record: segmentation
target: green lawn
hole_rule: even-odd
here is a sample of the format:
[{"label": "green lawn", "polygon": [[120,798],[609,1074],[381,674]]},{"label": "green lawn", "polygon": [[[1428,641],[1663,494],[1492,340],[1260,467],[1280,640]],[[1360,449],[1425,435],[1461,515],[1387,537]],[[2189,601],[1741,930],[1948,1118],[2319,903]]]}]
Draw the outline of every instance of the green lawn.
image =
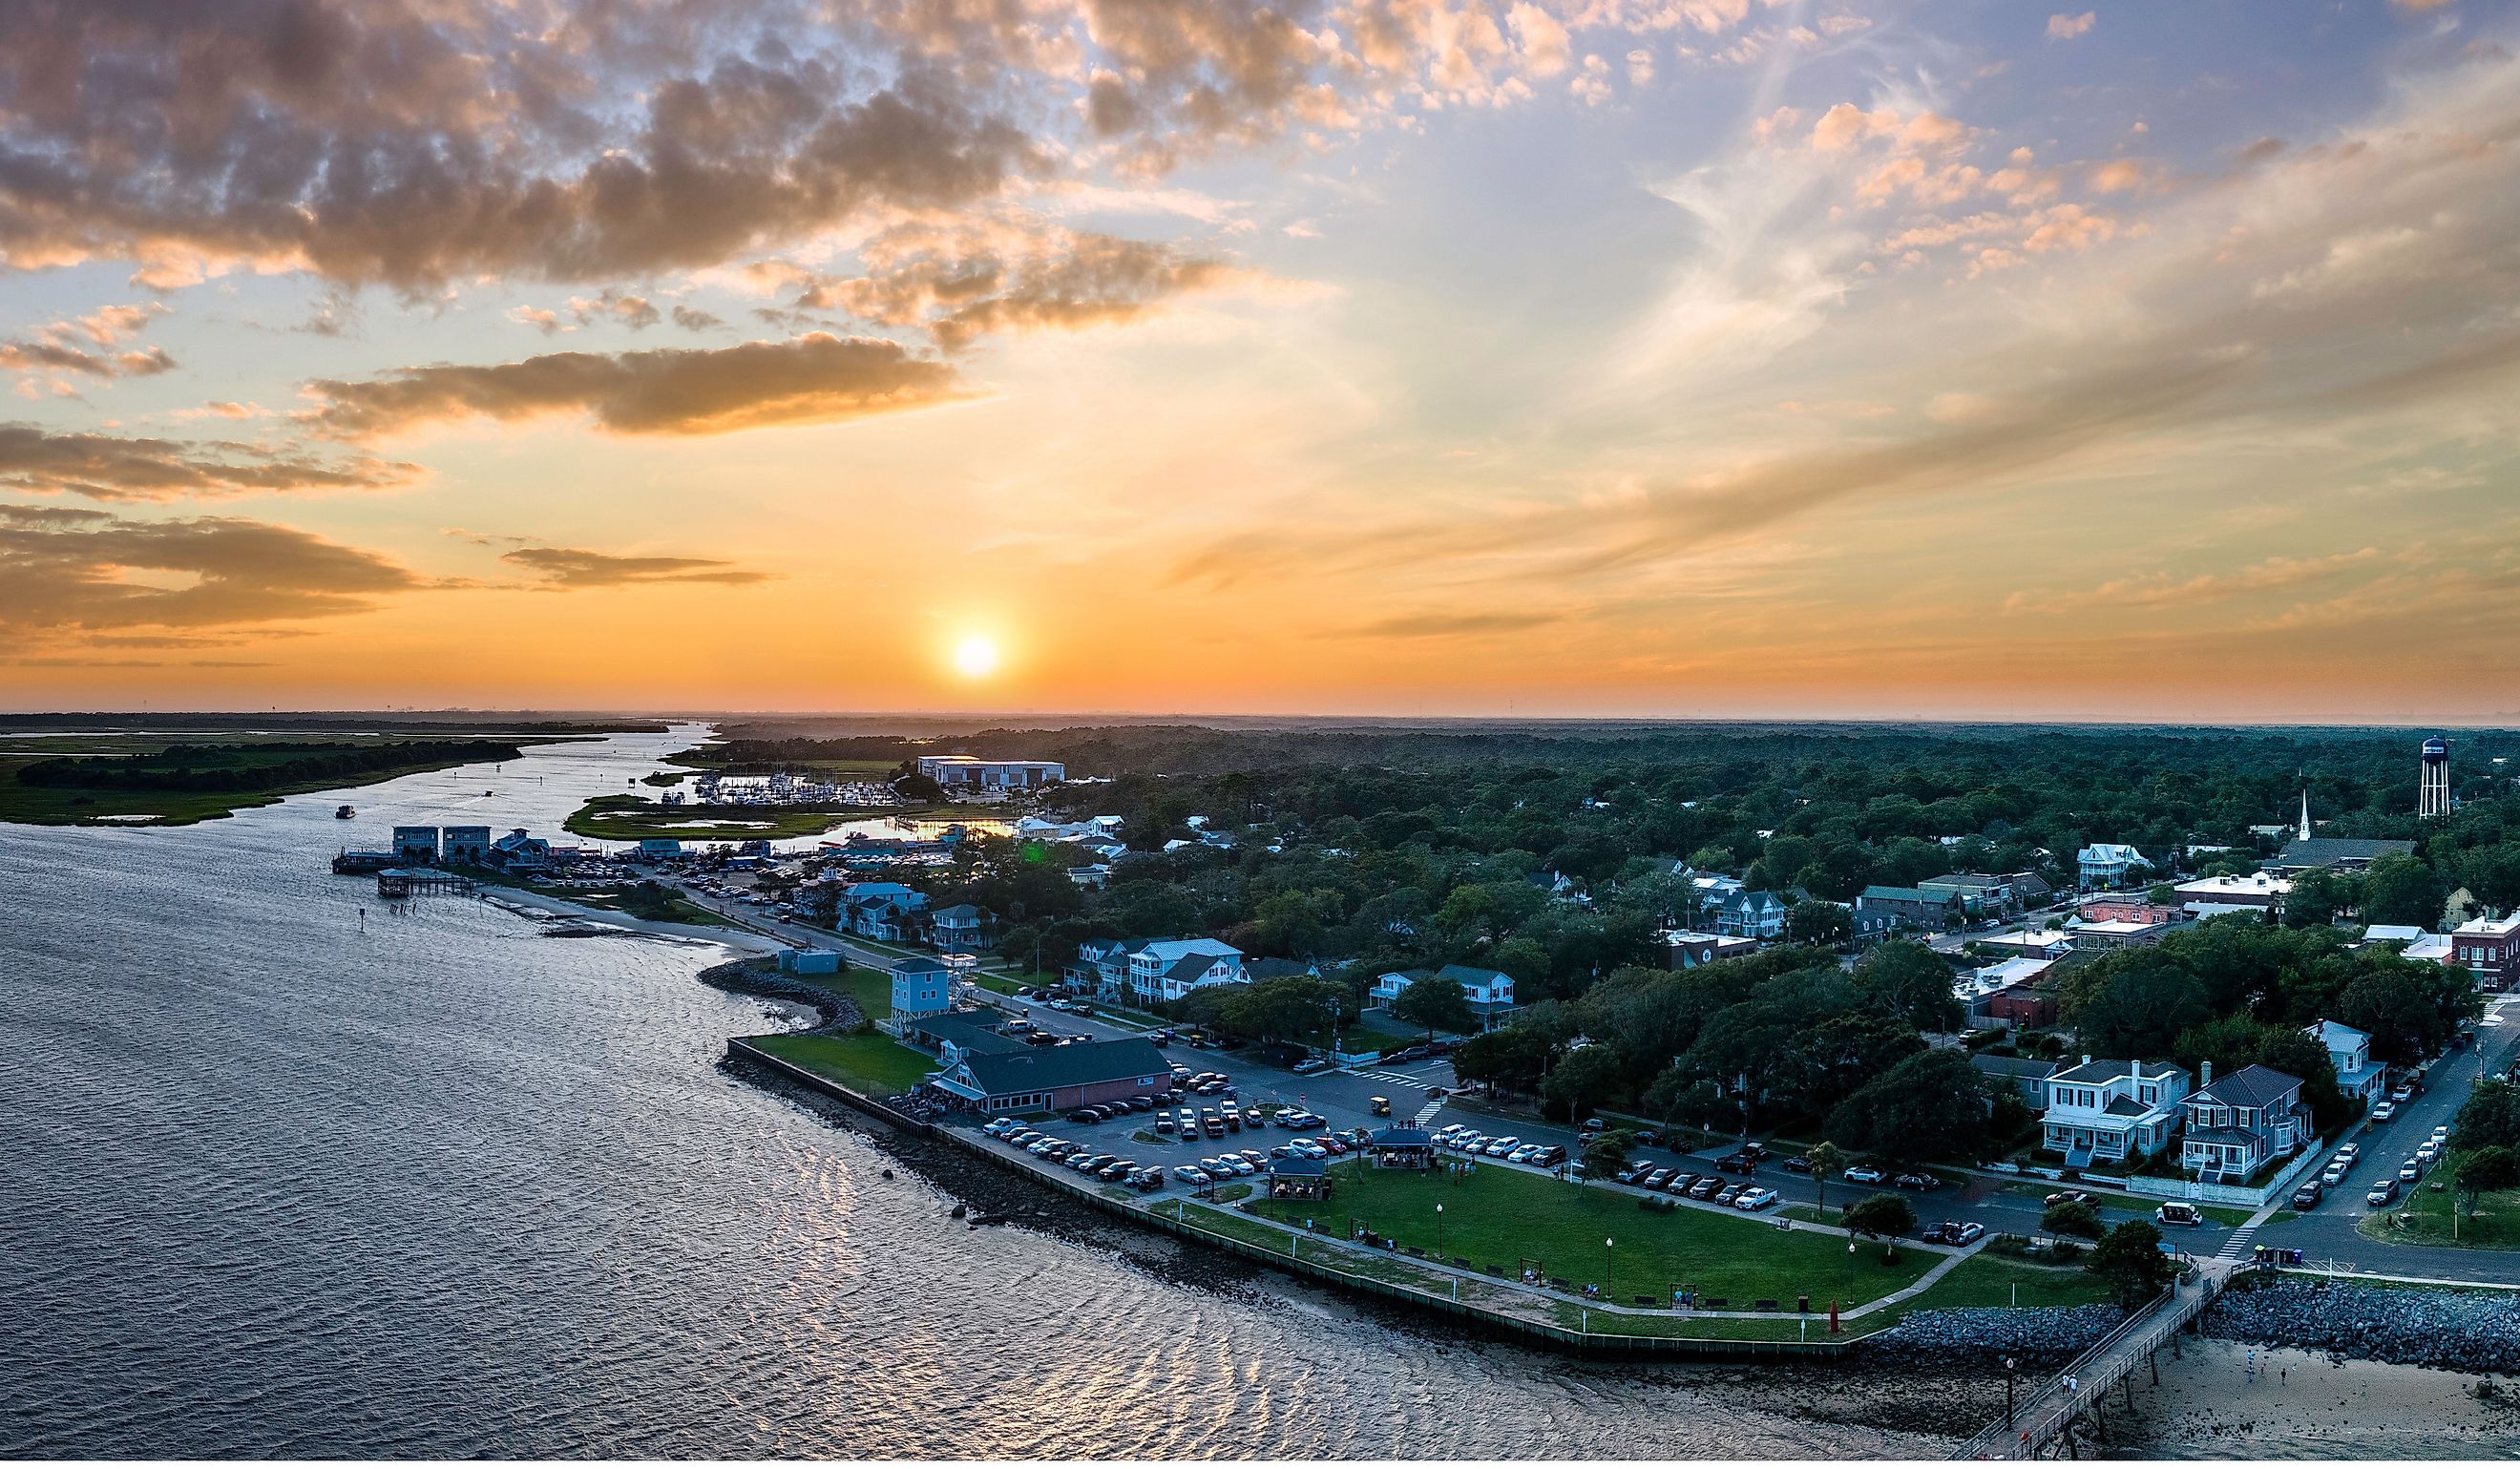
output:
[{"label": "green lawn", "polygon": [[[2376,1240],[2494,1250],[2520,1250],[2520,1189],[2483,1195],[2473,1216],[2460,1215],[2453,1229],[2452,1207],[2455,1192],[2448,1187],[2436,1194],[2427,1182],[2417,1184],[2395,1205],[2366,1214],[2357,1224],[2362,1235]],[[2403,1214],[2412,1218],[2403,1225],[2397,1223]]]},{"label": "green lawn", "polygon": [[[51,824],[180,825],[227,817],[237,811],[273,804],[292,794],[339,791],[482,760],[479,754],[428,756],[368,770],[292,779],[287,768],[292,760],[414,742],[411,738],[359,735],[307,736],[259,734],[190,737],[99,735],[65,738],[18,737],[0,757],[0,822]],[[108,785],[28,785],[18,780],[19,770],[44,759],[109,756],[130,765],[242,772],[270,771],[266,783],[248,778],[239,788],[219,790],[158,790]],[[342,837],[375,840],[374,830],[343,822]],[[529,747],[559,742],[549,737],[484,742]],[[243,750],[232,747],[247,743],[290,746],[284,749]],[[460,736],[431,736],[452,742]]]},{"label": "green lawn", "polygon": [[880,1096],[908,1091],[936,1069],[935,1059],[879,1034],[876,1035],[775,1035],[756,1039],[753,1044],[761,1049],[863,1092]]},{"label": "green lawn", "polygon": [[1899,1315],[1911,1311],[2012,1306],[2016,1303],[2024,1308],[2077,1306],[2107,1300],[2107,1290],[2082,1269],[2041,1269],[1981,1254],[1961,1264],[1931,1287],[1894,1308]]},{"label": "green lawn", "polygon": [[[1916,1248],[1902,1249],[1896,1264],[1882,1264],[1880,1247],[1868,1244],[1850,1256],[1841,1238],[1808,1231],[1779,1231],[1773,1223],[1684,1208],[1667,1213],[1641,1210],[1633,1196],[1497,1167],[1457,1182],[1440,1175],[1378,1170],[1351,1162],[1332,1169],[1333,1196],[1321,1204],[1263,1202],[1253,1208],[1281,1219],[1314,1218],[1340,1233],[1350,1221],[1441,1255],[1514,1271],[1523,1258],[1537,1259],[1542,1273],[1579,1284],[1602,1284],[1606,1253],[1611,1296],[1624,1300],[1640,1294],[1661,1297],[1677,1284],[1746,1311],[1759,1298],[1789,1304],[1800,1294],[1854,1303],[1874,1299],[1912,1281],[1941,1256]],[[1435,1204],[1445,1205],[1439,1241]]]},{"label": "green lawn", "polygon": [[854,1002],[870,1021],[885,1020],[891,1016],[891,975],[887,970],[853,964],[838,974],[811,974],[792,976],[803,983],[845,996]]},{"label": "green lawn", "polygon": [[726,841],[800,837],[820,834],[837,825],[880,813],[858,807],[666,806],[633,794],[593,797],[564,821],[564,829],[579,835],[615,840],[662,837],[700,841]]}]

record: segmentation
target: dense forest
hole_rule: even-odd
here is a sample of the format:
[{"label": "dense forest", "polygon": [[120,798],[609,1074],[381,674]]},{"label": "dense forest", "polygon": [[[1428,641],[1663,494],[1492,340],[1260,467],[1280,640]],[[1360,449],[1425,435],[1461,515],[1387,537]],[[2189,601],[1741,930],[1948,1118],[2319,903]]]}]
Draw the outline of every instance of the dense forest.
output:
[{"label": "dense forest", "polygon": [[353,744],[288,742],[179,745],[154,755],[63,757],[28,763],[16,772],[20,784],[61,788],[199,792],[263,790],[346,779],[380,771],[513,760],[521,756],[517,745],[492,740],[411,740]]},{"label": "dense forest", "polygon": [[[2349,948],[2363,921],[2428,926],[2520,906],[2520,805],[2500,758],[2520,742],[2500,733],[2461,736],[2456,758],[2462,808],[2447,823],[2416,819],[2416,734],[2348,731],[1672,726],[1234,729],[1153,726],[992,731],[946,738],[735,739],[711,757],[754,762],[910,759],[944,752],[1060,760],[1087,781],[1053,789],[1044,804],[1053,817],[1116,816],[1130,849],[1099,892],[1067,880],[1076,848],[984,839],[930,884],[939,902],[974,902],[1000,918],[1007,954],[1054,970],[1084,938],[1205,934],[1320,970],[1185,1001],[1203,1019],[1261,1036],[1330,1009],[1352,1018],[1373,975],[1462,961],[1512,975],[1525,1012],[1458,1055],[1457,1070],[1568,1115],[1604,1105],[1706,1125],[1797,1126],[1870,1151],[1974,1155],[2021,1121],[1986,1092],[1962,1051],[1927,1046],[1959,1026],[1951,961],[1912,942],[1849,950],[1844,905],[1869,884],[1909,885],[1940,873],[2031,871],[2070,890],[2079,849],[2098,840],[2139,846],[2159,874],[2251,870],[2284,841],[2306,792],[2322,835],[2411,838],[2417,855],[2305,881],[2283,925],[2249,916],[2211,920],[2155,948],[2075,963],[2059,986],[2066,1029],[2082,1051],[2275,1065],[2302,1075],[2324,1121],[2343,1112],[2332,1075],[2299,1028],[2324,1015],[2371,1031],[2387,1060],[2428,1055],[2474,1007],[2465,972],[2401,960],[2387,947]],[[1794,944],[1680,973],[1662,967],[1661,930],[1702,922],[1689,875],[1711,871],[1786,898]],[[2054,1054],[2063,1037],[2021,1039]]]}]

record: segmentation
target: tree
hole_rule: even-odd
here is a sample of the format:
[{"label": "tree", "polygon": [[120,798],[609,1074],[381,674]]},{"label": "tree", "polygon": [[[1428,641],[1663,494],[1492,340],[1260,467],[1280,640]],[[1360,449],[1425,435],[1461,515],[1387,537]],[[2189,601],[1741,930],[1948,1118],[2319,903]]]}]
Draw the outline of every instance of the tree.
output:
[{"label": "tree", "polygon": [[2156,882],[2147,890],[2146,901],[2153,906],[2164,908],[2174,905],[2178,898],[2177,890],[2172,884],[2165,882]]},{"label": "tree", "polygon": [[1853,936],[1852,913],[1839,904],[1813,899],[1796,903],[1786,913],[1785,933],[1793,942],[1820,945],[1836,945],[1848,942]]},{"label": "tree", "polygon": [[1537,1090],[1559,1043],[1539,1028],[1522,1020],[1472,1038],[1453,1056],[1456,1078],[1470,1084],[1484,1083],[1502,1091],[1528,1095]]},{"label": "tree", "polygon": [[1813,1146],[1805,1156],[1810,1165],[1815,1186],[1815,1204],[1825,1214],[1825,1188],[1829,1180],[1842,1174],[1848,1156],[1834,1143],[1823,1141]]},{"label": "tree", "polygon": [[2162,1237],[2157,1227],[2147,1221],[2130,1220],[2111,1228],[2091,1251],[2084,1269],[2106,1286],[2121,1309],[2131,1311],[2158,1294],[2177,1273],[2177,1264],[2161,1251]]},{"label": "tree", "polygon": [[1638,1139],[1634,1132],[1621,1128],[1611,1128],[1588,1136],[1584,1141],[1582,1156],[1587,1176],[1596,1178],[1613,1175],[1626,1166]]},{"label": "tree", "polygon": [[1904,1163],[1974,1161],[1984,1153],[1989,1139],[1989,1094],[1986,1080],[1962,1052],[1943,1048],[1911,1056],[1848,1097],[1829,1114],[1824,1131],[1829,1140],[1851,1151],[1876,1153]]},{"label": "tree", "polygon": [[2391,854],[2375,860],[2363,874],[2361,903],[2362,917],[2368,923],[2429,927],[2439,920],[2447,895],[2447,887],[2428,864],[2408,854]]},{"label": "tree", "polygon": [[2478,1204],[2485,1193],[2520,1187],[2520,1153],[2507,1146],[2495,1143],[2459,1156],[2454,1169],[2458,1208],[2472,1221]]},{"label": "tree", "polygon": [[1612,1048],[1597,1044],[1584,1046],[1561,1057],[1543,1080],[1540,1091],[1543,1113],[1556,1115],[1570,1122],[1582,1120],[1597,1101],[1613,1093],[1622,1079],[1622,1068]]},{"label": "tree", "polygon": [[2452,1135],[2453,1144],[2464,1151],[2499,1146],[2520,1152],[2520,1086],[2507,1081],[2492,1080],[2477,1084],[2456,1115]]},{"label": "tree", "polygon": [[1339,1012],[1343,987],[1307,975],[1296,975],[1226,988],[1216,1015],[1217,1022],[1230,1033],[1259,1041],[1288,1040],[1311,1034],[1332,1020]]},{"label": "tree", "polygon": [[2042,1216],[2041,1228],[2048,1233],[2070,1235],[2088,1239],[2100,1239],[2106,1227],[2094,1206],[2087,1201],[2068,1199],[2047,1207]]},{"label": "tree", "polygon": [[1896,1260],[1896,1239],[1916,1226],[1916,1215],[1908,1198],[1898,1194],[1878,1194],[1851,1206],[1844,1211],[1840,1223],[1854,1235],[1885,1242],[1884,1263]]},{"label": "tree", "polygon": [[1860,990],[1872,1004],[1900,1017],[1921,1033],[1957,1030],[1964,1017],[1953,989],[1952,964],[1922,944],[1897,940],[1874,948],[1855,968],[1855,981]]},{"label": "tree", "polygon": [[2323,927],[2331,923],[2339,912],[2349,906],[2352,900],[2349,881],[2326,868],[2315,868],[2296,876],[2283,904],[2283,923],[2292,928]]},{"label": "tree", "polygon": [[1437,1029],[1458,1034],[1476,1031],[1479,1021],[1467,999],[1465,989],[1460,981],[1439,973],[1420,976],[1404,987],[1391,1003],[1390,1014],[1400,1022],[1424,1029],[1431,1041]]}]

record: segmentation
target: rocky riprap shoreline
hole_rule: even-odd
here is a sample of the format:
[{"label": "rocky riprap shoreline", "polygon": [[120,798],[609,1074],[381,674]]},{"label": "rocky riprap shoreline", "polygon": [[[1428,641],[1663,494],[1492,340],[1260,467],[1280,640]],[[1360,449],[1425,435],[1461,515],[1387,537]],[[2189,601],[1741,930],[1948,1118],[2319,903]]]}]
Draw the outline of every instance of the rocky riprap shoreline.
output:
[{"label": "rocky riprap shoreline", "polygon": [[2343,1357],[2465,1372],[2520,1374],[2520,1294],[2389,1287],[2336,1281],[2289,1278],[2225,1292],[2207,1313],[2206,1329],[2214,1335],[2259,1344],[2323,1351]]},{"label": "rocky riprap shoreline", "polygon": [[759,958],[728,961],[706,968],[698,976],[701,983],[726,992],[747,994],[793,1002],[816,1009],[824,1018],[814,1030],[847,1034],[864,1028],[868,1021],[858,1005],[849,997],[780,974],[773,963]]},{"label": "rocky riprap shoreline", "polygon": [[2027,1364],[2053,1364],[2072,1360],[2125,1319],[2122,1313],[2107,1305],[2055,1308],[1996,1308],[1912,1312],[1895,1326],[1858,1343],[1857,1355],[1908,1361],[1981,1362],[2009,1354]]}]

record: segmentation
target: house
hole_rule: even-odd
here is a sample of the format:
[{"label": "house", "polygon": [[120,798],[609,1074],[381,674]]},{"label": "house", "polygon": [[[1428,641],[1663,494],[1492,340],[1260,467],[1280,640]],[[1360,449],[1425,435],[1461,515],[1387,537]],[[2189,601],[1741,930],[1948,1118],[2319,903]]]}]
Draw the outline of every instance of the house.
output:
[{"label": "house", "polygon": [[2155,946],[2167,930],[2165,924],[2117,919],[2080,925],[2070,930],[2075,950],[2083,952],[2112,952],[2123,949]]},{"label": "house", "polygon": [[2340,1023],[2321,1019],[2305,1028],[2307,1034],[2319,1041],[2328,1053],[2341,1092],[2348,1097],[2360,1097],[2366,1103],[2377,1100],[2386,1089],[2386,1066],[2372,1062],[2369,1052],[2371,1037],[2366,1033]]},{"label": "house", "polygon": [[1726,935],[1758,939],[1774,939],[1783,930],[1787,905],[1776,894],[1767,890],[1751,891],[1736,889],[1720,899],[1715,910],[1718,932]]},{"label": "house", "polygon": [[1919,882],[1916,887],[1927,892],[1952,892],[1959,897],[1969,913],[2004,913],[2044,900],[2052,894],[2048,884],[2037,875],[2028,871],[2002,874],[1949,873]]},{"label": "house", "polygon": [[512,872],[538,871],[550,867],[553,860],[553,850],[549,841],[529,834],[527,828],[518,827],[493,841],[485,858],[486,865]]},{"label": "house", "polygon": [[979,947],[987,919],[983,911],[970,904],[958,904],[931,912],[928,915],[929,939],[940,952],[967,953]]},{"label": "house", "polygon": [[1129,955],[1128,989],[1141,1002],[1177,1001],[1192,990],[1215,984],[1245,983],[1240,950],[1214,939],[1153,941]]},{"label": "house", "polygon": [[919,957],[899,959],[891,967],[891,1009],[894,1017],[903,1018],[937,1013],[949,1009],[953,971],[941,961],[931,957]]},{"label": "house", "polygon": [[2049,959],[2061,957],[2072,949],[2071,936],[2061,930],[2021,929],[1970,941],[1977,947],[2000,954]]},{"label": "house", "polygon": [[464,825],[444,827],[441,860],[448,865],[479,867],[485,865],[492,846],[491,828],[486,825]]},{"label": "house", "polygon": [[2090,898],[2078,906],[2077,916],[2086,922],[2124,921],[2141,923],[2169,923],[2179,921],[2185,916],[2184,910],[2175,904],[2154,904],[2142,895],[2121,894]]},{"label": "house", "polygon": [[1075,957],[1062,970],[1062,979],[1072,989],[1092,991],[1104,1000],[1117,1001],[1127,987],[1131,954],[1147,945],[1150,940],[1122,938],[1095,938],[1080,942]]},{"label": "house", "polygon": [[2450,934],[2452,962],[2467,968],[2475,975],[2481,988],[2496,993],[2508,988],[2516,966],[2520,966],[2520,913],[2501,918],[2479,917],[2462,923]]},{"label": "house", "polygon": [[1589,906],[1591,901],[1580,884],[1557,870],[1526,873],[1526,882],[1547,894],[1551,901],[1578,906]]},{"label": "house", "polygon": [[2309,1115],[2300,1099],[2301,1080],[2261,1065],[2249,1065],[2217,1083],[2210,1062],[2204,1066],[2203,1085],[2183,1101],[2185,1131],[2181,1157],[2182,1171],[2196,1174],[2204,1182],[2242,1181],[2270,1160],[2295,1151],[2314,1135]]},{"label": "house", "polygon": [[842,893],[842,922],[847,930],[880,942],[900,943],[910,940],[921,926],[928,902],[925,895],[896,882],[862,882],[847,884]]},{"label": "house", "polygon": [[1854,906],[1858,914],[1887,915],[1893,924],[1940,930],[1960,922],[1966,910],[1965,899],[1956,891],[1878,885],[1869,885],[1859,895]]},{"label": "house", "polygon": [[2135,846],[2112,843],[2092,843],[2082,849],[2077,858],[2080,884],[2088,890],[2122,886],[2137,871],[2149,869],[2150,864]]},{"label": "house", "polygon": [[2059,1018],[2058,999],[2052,990],[2036,984],[2018,984],[1985,997],[1972,1010],[1972,1017],[1982,1024],[2002,1024],[2017,1030],[2047,1030],[2054,1028]]},{"label": "house", "polygon": [[2161,1153],[2176,1133],[2181,1119],[2180,1101],[2189,1092],[2189,1077],[2183,1069],[2168,1063],[2149,1066],[2142,1061],[2093,1060],[2086,1055],[2076,1067],[2053,1074],[2047,1080],[2047,1107],[2043,1117],[2043,1149],[2063,1155],[2068,1168],[2084,1167],[2096,1160],[2121,1162]]},{"label": "house", "polygon": [[2173,889],[2187,917],[2200,918],[2237,913],[2277,916],[2292,886],[2291,881],[2263,871],[2246,875],[2201,878],[2180,883]]},{"label": "house", "polygon": [[2032,1107],[2045,1107],[2047,1100],[2047,1083],[2059,1068],[2056,1062],[2026,1057],[1978,1054],[1971,1057],[1971,1064],[1991,1081],[2014,1091]]},{"label": "house", "polygon": [[1060,762],[1017,760],[985,760],[967,755],[921,757],[917,763],[918,772],[948,790],[967,789],[993,790],[1028,790],[1065,779],[1064,766]]},{"label": "house", "polygon": [[434,864],[439,858],[439,830],[436,826],[411,825],[397,825],[392,828],[391,851],[398,862],[409,864]]},{"label": "house", "polygon": [[1748,938],[1731,937],[1688,930],[1670,930],[1662,935],[1664,968],[1683,970],[1721,959],[1734,957],[1756,952],[1756,941]]},{"label": "house", "polygon": [[2264,869],[2278,876],[2292,876],[2315,868],[2327,868],[2345,872],[2365,869],[2378,858],[2391,855],[2412,855],[2416,844],[2410,840],[2318,837],[2298,837],[2288,842],[2279,855],[2264,863]]},{"label": "house", "polygon": [[[1490,1028],[1515,1007],[1513,979],[1500,971],[1462,964],[1446,964],[1430,973],[1435,976],[1450,979],[1460,984],[1472,1010],[1480,1017],[1483,1029]],[[1370,989],[1372,1003],[1388,1007],[1413,981],[1429,976],[1430,971],[1420,969],[1380,974]]]},{"label": "house", "polygon": [[965,1051],[930,1083],[954,1104],[978,1112],[1060,1111],[1165,1091],[1172,1086],[1169,1064],[1149,1041],[1135,1037],[1117,1040],[1075,1042],[996,1051]]},{"label": "house", "polygon": [[682,845],[678,839],[652,837],[640,839],[633,859],[642,862],[657,862],[681,857],[683,853]]}]

